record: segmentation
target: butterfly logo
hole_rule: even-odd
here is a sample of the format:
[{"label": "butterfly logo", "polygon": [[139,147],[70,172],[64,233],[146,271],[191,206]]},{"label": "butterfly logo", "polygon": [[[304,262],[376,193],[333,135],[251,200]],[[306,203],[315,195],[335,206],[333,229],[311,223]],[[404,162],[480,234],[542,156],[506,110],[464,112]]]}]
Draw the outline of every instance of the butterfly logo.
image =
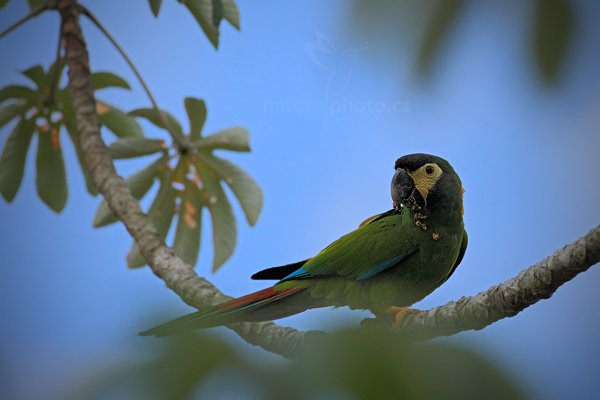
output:
[{"label": "butterfly logo", "polygon": [[326,99],[329,99],[329,95],[333,92],[342,93],[349,83],[351,78],[353,69],[359,54],[367,50],[372,46],[368,47],[342,50],[339,50],[326,36],[319,32],[316,32],[316,43],[305,43],[305,49],[309,57],[314,63],[327,72],[328,75],[326,87]]}]

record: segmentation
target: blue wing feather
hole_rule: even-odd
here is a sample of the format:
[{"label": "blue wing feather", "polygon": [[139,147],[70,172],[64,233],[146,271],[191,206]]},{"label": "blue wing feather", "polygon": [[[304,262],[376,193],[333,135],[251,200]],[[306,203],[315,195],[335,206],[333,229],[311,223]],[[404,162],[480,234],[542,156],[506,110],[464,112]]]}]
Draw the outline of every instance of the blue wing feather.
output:
[{"label": "blue wing feather", "polygon": [[[364,280],[370,278],[379,273],[393,266],[399,262],[407,256],[402,254],[395,257],[393,257],[377,265],[368,271],[364,273],[357,276],[354,280]],[[303,268],[299,268],[299,269],[283,278],[277,283],[281,283],[285,281],[299,279],[304,279],[327,276],[328,275],[312,275],[307,271]]]},{"label": "blue wing feather", "polygon": [[303,279],[311,277],[311,275],[303,268],[299,268],[299,269],[293,272],[282,279],[277,283],[280,283],[288,280],[297,279]]},{"label": "blue wing feather", "polygon": [[361,280],[367,279],[391,267],[396,264],[403,259],[406,255],[402,254],[382,262],[373,268],[368,271],[357,276],[355,279],[360,281]]}]

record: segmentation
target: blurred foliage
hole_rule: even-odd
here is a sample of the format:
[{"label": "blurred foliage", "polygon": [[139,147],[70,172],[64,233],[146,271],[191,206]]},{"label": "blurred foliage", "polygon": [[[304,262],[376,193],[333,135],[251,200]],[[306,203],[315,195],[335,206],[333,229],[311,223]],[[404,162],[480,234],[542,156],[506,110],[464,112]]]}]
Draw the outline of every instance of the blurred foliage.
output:
[{"label": "blurred foliage", "polygon": [[[472,4],[473,0],[427,0],[415,2],[400,2],[392,0],[356,0],[353,18],[350,24],[353,28],[357,26],[369,32],[384,32],[389,37],[390,33],[416,39],[415,70],[422,77],[428,76],[435,66],[446,41],[451,34],[463,12]],[[560,77],[560,72],[567,59],[567,52],[576,28],[573,9],[573,5],[570,0],[537,0],[533,2],[505,2],[503,6],[514,8],[527,14],[534,4],[531,22],[531,37],[523,42],[530,45],[533,65],[542,80],[547,83],[555,83]],[[513,29],[508,24],[505,29]]]},{"label": "blurred foliage", "polygon": [[34,10],[45,5],[47,2],[48,4],[48,0],[28,0],[28,4],[29,4],[31,10]]},{"label": "blurred foliage", "polygon": [[560,69],[564,61],[574,28],[574,20],[571,2],[567,0],[537,0],[536,5],[533,44],[536,64],[543,79],[550,83],[556,81],[559,75]]},{"label": "blurred foliage", "polygon": [[425,73],[430,71],[433,66],[436,57],[439,52],[444,40],[451,28],[465,2],[464,0],[446,0],[438,2],[431,17],[431,21],[427,27],[420,46],[417,58],[417,66],[418,70]]},{"label": "blurred foliage", "polygon": [[256,360],[244,354],[222,339],[204,334],[172,338],[145,361],[112,366],[111,373],[96,377],[74,393],[73,398],[97,399],[107,398],[188,399],[195,398],[288,399],[520,399],[525,397],[520,389],[493,363],[467,348],[446,344],[431,344],[407,345],[393,335],[354,330],[339,332],[317,338],[305,349],[297,360],[291,361],[263,358]]}]

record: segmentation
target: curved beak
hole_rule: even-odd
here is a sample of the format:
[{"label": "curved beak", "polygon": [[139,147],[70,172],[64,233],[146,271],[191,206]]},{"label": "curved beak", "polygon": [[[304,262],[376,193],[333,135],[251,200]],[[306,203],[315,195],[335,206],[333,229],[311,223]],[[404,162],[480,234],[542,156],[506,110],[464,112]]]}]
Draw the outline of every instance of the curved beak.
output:
[{"label": "curved beak", "polygon": [[395,173],[392,179],[391,186],[391,192],[394,208],[400,209],[401,205],[406,203],[406,200],[408,200],[412,194],[415,187],[413,178],[409,175],[408,171],[402,168],[398,168]]}]

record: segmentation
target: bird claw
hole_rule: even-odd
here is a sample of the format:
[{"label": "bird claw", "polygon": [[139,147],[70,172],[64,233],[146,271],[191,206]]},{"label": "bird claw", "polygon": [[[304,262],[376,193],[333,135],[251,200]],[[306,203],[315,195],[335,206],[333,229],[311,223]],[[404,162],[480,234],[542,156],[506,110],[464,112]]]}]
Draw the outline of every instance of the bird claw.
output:
[{"label": "bird claw", "polygon": [[383,311],[394,316],[394,329],[400,329],[403,323],[406,316],[410,314],[417,314],[421,311],[419,310],[394,306],[390,306]]},{"label": "bird claw", "polygon": [[421,312],[420,310],[394,306],[390,306],[382,310],[381,309],[377,312],[373,311],[377,318],[366,318],[362,320],[360,324],[362,328],[372,328],[381,325],[381,327],[389,326],[390,317],[393,317],[393,329],[399,330],[402,326],[404,322],[405,317],[410,314],[417,314]]}]

